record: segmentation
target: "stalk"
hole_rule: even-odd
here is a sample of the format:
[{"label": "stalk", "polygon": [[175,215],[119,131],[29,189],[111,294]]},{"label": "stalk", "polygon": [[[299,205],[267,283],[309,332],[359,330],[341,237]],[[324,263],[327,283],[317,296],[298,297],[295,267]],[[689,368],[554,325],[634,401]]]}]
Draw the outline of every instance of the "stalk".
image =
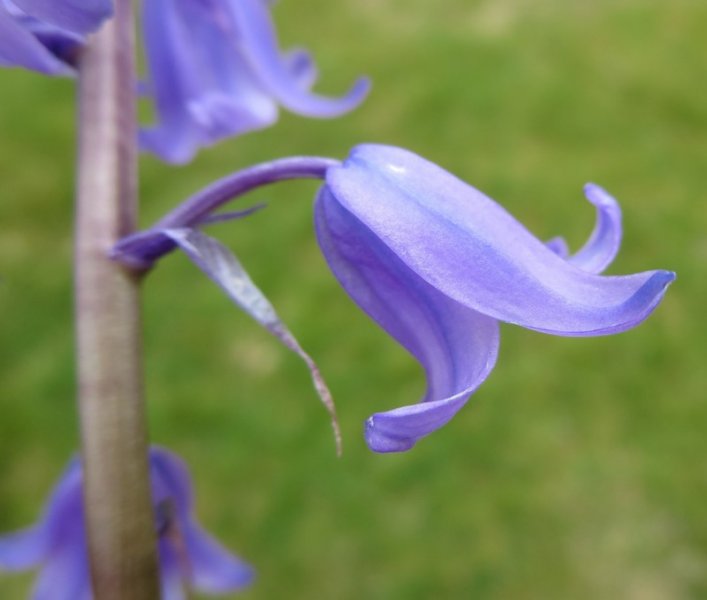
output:
[{"label": "stalk", "polygon": [[[153,263],[176,247],[176,243],[162,232],[166,229],[192,227],[223,219],[228,220],[232,215],[219,216],[211,214],[225,204],[255,189],[281,181],[300,179],[325,179],[328,169],[341,165],[340,161],[334,159],[312,156],[298,156],[278,159],[248,167],[219,179],[182,202],[148,230],[133,234],[121,240],[111,251],[112,258],[137,271],[144,271],[152,267]],[[255,207],[244,212],[252,212],[260,207]]]},{"label": "stalk", "polygon": [[135,230],[136,200],[136,143],[134,45],[131,0],[115,0],[116,15],[93,36],[79,58],[79,142],[75,252],[75,276],[78,390],[84,476],[84,499],[93,594],[96,600],[155,600],[159,595],[155,531],[149,477],[147,429],[142,384],[139,279],[106,256],[117,239]]}]

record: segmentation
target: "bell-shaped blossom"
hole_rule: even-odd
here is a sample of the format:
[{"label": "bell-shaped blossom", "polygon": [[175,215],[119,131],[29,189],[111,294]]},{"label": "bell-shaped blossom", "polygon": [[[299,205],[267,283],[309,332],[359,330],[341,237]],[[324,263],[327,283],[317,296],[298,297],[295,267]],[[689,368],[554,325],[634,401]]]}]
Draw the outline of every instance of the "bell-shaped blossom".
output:
[{"label": "bell-shaped blossom", "polygon": [[[588,184],[584,192],[598,213],[595,227],[587,243],[572,256],[562,237],[542,243],[498,204],[439,167],[404,149],[366,144],[355,148],[344,163],[320,157],[291,157],[249,167],[218,180],[183,202],[149,229],[125,237],[112,248],[111,257],[132,268],[145,269],[178,246],[241,307],[306,360],[308,355],[289,341],[290,334],[237,260],[222,246],[197,230],[212,221],[231,218],[214,212],[233,199],[276,181],[308,177],[326,180],[315,204],[315,223],[320,246],[334,274],[356,302],[420,362],[427,376],[428,389],[420,403],[376,414],[367,421],[366,438],[371,449],[381,452],[403,451],[450,420],[493,369],[498,354],[499,320],[559,336],[592,336],[618,333],[641,323],[658,304],[675,275],[667,271],[652,271],[624,276],[599,276],[617,254],[621,240],[621,212],[617,202],[599,186]],[[319,371],[310,366],[315,382],[319,380]],[[321,396],[331,410],[329,393]]]},{"label": "bell-shaped blossom", "polygon": [[494,368],[499,346],[499,320],[559,336],[595,336],[622,332],[640,323],[655,309],[675,275],[667,271],[650,271],[624,276],[599,276],[616,254],[621,239],[621,215],[617,202],[599,187],[589,184],[584,191],[597,210],[597,224],[587,244],[576,254],[568,257],[564,241],[541,242],[496,202],[439,167],[410,152],[392,147],[366,145],[357,147],[342,165],[329,168],[315,205],[315,223],[319,243],[330,268],[353,300],[421,363],[427,378],[427,390],[420,403],[372,415],[366,423],[367,444],[377,452],[404,451],[449,421]]},{"label": "bell-shaped blossom", "polygon": [[73,58],[85,39],[85,35],[96,29],[108,17],[112,14],[112,0],[0,0],[0,66],[15,66],[37,71],[49,75],[71,75],[73,71]]},{"label": "bell-shaped blossom", "polygon": [[[150,469],[160,563],[162,595],[163,600],[181,600],[185,599],[184,588],[193,588],[205,593],[220,594],[235,591],[249,584],[253,577],[252,569],[225,549],[199,526],[193,515],[193,496],[189,474],[183,462],[176,455],[154,446],[150,452]],[[90,600],[91,594],[84,520],[84,507],[82,493],[82,468],[79,458],[74,458],[53,491],[39,523],[25,530],[0,538],[0,570],[16,571],[39,567],[40,571],[32,596],[35,600]]]},{"label": "bell-shaped blossom", "polygon": [[157,124],[140,132],[141,147],[169,162],[184,163],[191,159],[198,149],[226,138],[269,126],[276,121],[279,105],[304,116],[325,118],[338,116],[355,108],[368,93],[368,80],[360,79],[342,98],[327,98],[308,91],[316,78],[316,72],[309,54],[300,50],[281,54],[267,4],[264,0],[145,0],[143,4],[143,22],[149,78],[144,90],[154,101]]}]

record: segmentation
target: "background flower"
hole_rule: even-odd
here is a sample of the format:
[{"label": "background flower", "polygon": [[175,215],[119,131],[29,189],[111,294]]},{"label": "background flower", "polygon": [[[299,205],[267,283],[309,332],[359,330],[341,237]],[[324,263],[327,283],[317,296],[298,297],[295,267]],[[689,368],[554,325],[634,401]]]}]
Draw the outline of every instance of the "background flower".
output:
[{"label": "background flower", "polygon": [[[252,569],[227,551],[197,524],[193,515],[193,494],[189,475],[184,464],[176,455],[158,447],[153,447],[150,452],[150,470],[157,531],[158,531],[163,600],[183,600],[185,585],[207,593],[224,593],[237,590],[249,584],[253,577]],[[33,592],[34,600],[90,600],[91,595],[85,535],[81,464],[78,458],[74,458],[51,495],[38,525],[8,536],[0,537],[0,570],[22,570],[40,567],[40,573]]]},{"label": "background flower", "polygon": [[200,147],[211,145],[222,139],[272,125],[277,120],[279,104],[296,113],[311,117],[327,118],[339,116],[355,108],[368,93],[368,81],[360,78],[346,95],[338,99],[324,98],[308,91],[316,78],[316,71],[309,54],[299,49],[281,54],[267,4],[261,0],[145,0],[143,8],[143,24],[149,75],[146,92],[154,101],[158,123],[141,131],[141,147],[172,163],[186,163]]}]

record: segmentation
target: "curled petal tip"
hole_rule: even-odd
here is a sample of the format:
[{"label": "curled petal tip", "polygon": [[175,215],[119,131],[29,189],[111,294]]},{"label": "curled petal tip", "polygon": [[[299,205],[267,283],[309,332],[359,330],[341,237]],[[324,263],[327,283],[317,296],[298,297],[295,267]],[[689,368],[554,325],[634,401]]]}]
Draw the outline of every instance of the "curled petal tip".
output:
[{"label": "curled petal tip", "polygon": [[658,270],[646,285],[647,289],[650,285],[650,288],[656,290],[655,306],[659,302],[670,284],[677,279],[677,274],[672,271]]},{"label": "curled petal tip", "polygon": [[371,80],[367,77],[359,77],[346,94],[340,98],[331,100],[331,107],[330,111],[323,111],[323,116],[330,117],[337,117],[352,110],[358,106],[364,101],[371,89]]},{"label": "curled petal tip", "polygon": [[370,92],[372,84],[370,78],[363,76],[356,79],[356,80],[348,92],[337,101],[340,105],[339,109],[329,116],[338,116],[344,113],[352,110],[362,103]]},{"label": "curled petal tip", "polygon": [[372,87],[372,82],[370,78],[366,76],[362,76],[357,79],[352,87],[352,92],[359,96],[360,96],[360,101],[364,100],[367,95],[369,94]]},{"label": "curled petal tip", "polygon": [[384,453],[403,452],[411,449],[415,444],[417,440],[413,438],[397,436],[383,430],[378,424],[376,418],[376,414],[366,419],[365,428],[365,437],[368,447],[373,451],[379,453]]},{"label": "curled petal tip", "polygon": [[648,298],[653,298],[647,304],[647,308],[642,316],[635,323],[639,323],[649,316],[658,305],[665,294],[669,286],[677,277],[676,273],[672,271],[659,270],[655,272],[653,276],[648,280],[641,290]]},{"label": "curled petal tip", "polygon": [[562,258],[567,258],[569,255],[569,248],[567,242],[562,236],[558,236],[551,239],[546,242],[546,246],[554,253]]},{"label": "curled petal tip", "polygon": [[583,189],[586,198],[594,205],[600,207],[615,207],[619,210],[619,205],[615,198],[608,193],[604,188],[596,184],[590,182],[585,184]]},{"label": "curled petal tip", "polygon": [[568,261],[575,266],[589,273],[600,274],[612,263],[620,248],[622,235],[622,213],[619,203],[603,188],[593,183],[589,183],[584,186],[584,194],[588,201],[596,207],[596,221],[594,229],[588,240],[584,245],[575,255],[568,257]]},{"label": "curled petal tip", "polygon": [[614,324],[591,331],[580,331],[573,333],[563,333],[560,335],[588,336],[617,334],[629,330],[644,321],[658,306],[666,292],[668,287],[676,278],[676,272],[659,270],[652,273],[642,286],[618,309],[622,317]]},{"label": "curled petal tip", "polygon": [[362,102],[369,93],[371,89],[372,85],[371,79],[366,76],[362,76],[357,78],[346,96],[354,99],[358,103]]},{"label": "curled petal tip", "polygon": [[361,104],[369,92],[371,87],[370,79],[361,76],[343,96],[336,98],[328,97],[306,92],[289,85],[283,85],[277,91],[280,102],[291,111],[306,117],[321,118],[335,118],[351,111]]}]

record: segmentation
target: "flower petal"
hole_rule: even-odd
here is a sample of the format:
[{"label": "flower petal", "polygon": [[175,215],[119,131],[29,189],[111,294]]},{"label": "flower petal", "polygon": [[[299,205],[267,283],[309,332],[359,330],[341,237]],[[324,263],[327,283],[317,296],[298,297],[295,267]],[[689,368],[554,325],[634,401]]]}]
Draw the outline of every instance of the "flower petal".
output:
[{"label": "flower petal", "polygon": [[370,83],[367,78],[359,78],[343,97],[334,99],[310,93],[306,89],[288,67],[287,60],[282,57],[279,50],[275,31],[271,21],[268,9],[262,0],[229,0],[227,4],[232,13],[235,26],[242,41],[241,49],[247,57],[262,83],[281,104],[293,112],[307,116],[325,118],[339,116],[351,110],[361,103],[369,91]]},{"label": "flower petal", "polygon": [[186,465],[178,456],[160,447],[152,446],[150,452],[150,462],[154,504],[156,508],[160,542],[159,546],[164,599],[177,600],[184,597],[183,584],[189,582],[203,591],[212,592],[230,591],[247,585],[252,578],[252,569],[247,565],[229,553],[204,531],[193,519],[193,493],[189,474]]},{"label": "flower petal", "polygon": [[151,81],[147,89],[154,96],[159,122],[157,126],[140,131],[140,141],[143,149],[153,152],[168,162],[183,163],[191,159],[199,147],[212,144],[227,137],[237,135],[272,124],[277,119],[277,106],[256,81],[238,49],[230,22],[218,6],[207,2],[189,2],[176,4],[170,0],[153,0],[144,3],[143,12],[144,37]]},{"label": "flower petal", "polygon": [[566,241],[563,237],[559,236],[549,240],[545,243],[548,248],[554,253],[562,258],[569,258],[569,249],[568,245]]},{"label": "flower petal", "polygon": [[82,530],[73,535],[73,539],[55,548],[45,562],[40,573],[33,592],[33,600],[90,600],[90,579],[88,569],[88,559]]},{"label": "flower petal", "polygon": [[272,125],[278,118],[278,102],[300,114],[322,117],[333,117],[348,111],[361,101],[367,90],[368,83],[361,80],[348,96],[332,100],[308,92],[317,74],[309,53],[299,50],[280,54],[267,5],[260,0],[228,0],[224,2],[204,0],[175,3],[171,0],[151,0],[143,4],[143,25],[150,81],[146,89],[154,98],[158,121],[157,125],[140,131],[141,148],[155,153],[168,162],[183,163],[189,161],[199,147],[213,144],[222,139]]},{"label": "flower petal", "polygon": [[183,585],[183,574],[180,565],[179,558],[169,542],[164,539],[160,539],[158,546],[159,552],[160,568],[161,590],[162,600],[187,600]]},{"label": "flower petal", "polygon": [[298,48],[287,51],[283,57],[286,65],[286,69],[292,76],[300,88],[308,90],[313,86],[318,76],[318,70],[310,53],[304,49]]},{"label": "flower petal", "polygon": [[378,452],[404,451],[412,447],[417,440],[446,424],[466,402],[469,396],[486,378],[494,366],[498,350],[499,337],[497,321],[472,310],[444,295],[426,282],[406,265],[355,216],[346,210],[325,186],[320,192],[315,207],[315,222],[318,240],[328,264],[341,284],[357,304],[421,363],[427,375],[428,389],[421,403],[373,415],[366,423],[366,440],[371,449]]},{"label": "flower petal", "polygon": [[83,34],[89,33],[97,29],[104,20],[112,15],[113,9],[111,0],[11,0],[14,4],[29,15],[72,32]]},{"label": "flower petal", "polygon": [[46,555],[48,546],[46,528],[41,524],[11,534],[0,537],[0,569],[9,571],[30,569],[40,563]]},{"label": "flower petal", "polygon": [[198,86],[193,76],[197,71],[190,44],[182,43],[189,34],[179,17],[178,8],[171,0],[152,0],[143,3],[143,23],[146,54],[151,80],[147,87],[154,96],[159,123],[156,127],[140,131],[140,141],[142,148],[153,152],[169,162],[181,163],[190,159],[201,141],[198,129],[190,119],[186,109],[187,100]]},{"label": "flower petal", "polygon": [[36,19],[28,17],[23,17],[20,22],[23,27],[29,32],[55,57],[67,66],[72,73],[80,50],[83,46],[85,41],[84,37],[44,23]]},{"label": "flower petal", "polygon": [[403,149],[366,144],[355,148],[342,166],[328,169],[327,184],[335,198],[416,274],[449,298],[490,317],[547,333],[578,336],[616,333],[631,328],[646,318],[659,302],[675,275],[667,271],[652,271],[625,276],[603,277],[585,272],[569,264],[542,243],[499,205],[441,168]]},{"label": "flower petal", "polygon": [[65,470],[46,504],[43,515],[38,524],[26,529],[0,538],[0,568],[8,570],[21,570],[29,568],[46,559],[55,547],[66,538],[68,532],[77,531],[80,539],[82,535],[83,527],[81,512],[82,508],[81,485],[81,466],[78,459],[74,458]]},{"label": "flower petal", "polygon": [[315,362],[302,348],[281,320],[268,300],[252,281],[240,263],[228,249],[215,240],[194,229],[166,229],[161,231],[174,241],[200,269],[220,287],[229,298],[303,360],[308,368],[315,388],[322,402],[330,415],[335,437],[337,452],[341,451],[341,435],[331,394],[323,379]]},{"label": "flower petal", "polygon": [[153,494],[153,501],[156,506],[161,502],[168,498],[175,503],[180,516],[186,518],[193,508],[194,500],[191,479],[186,464],[177,455],[153,444],[150,448],[150,472]]},{"label": "flower petal", "polygon": [[622,235],[621,210],[617,201],[598,185],[589,183],[585,186],[584,191],[587,198],[596,208],[596,221],[594,229],[590,237],[583,247],[575,254],[568,258],[568,262],[587,272],[596,274],[600,273],[610,265],[619,251]]},{"label": "flower petal", "polygon": [[8,13],[2,2],[0,2],[0,66],[13,66],[25,68],[49,75],[72,75],[74,71],[71,67],[59,59],[49,50],[26,28],[14,17]]},{"label": "flower petal", "polygon": [[240,589],[252,583],[254,576],[254,571],[252,567],[230,553],[193,521],[186,524],[184,532],[186,546],[190,563],[193,586],[198,590],[207,593],[224,593]]}]

